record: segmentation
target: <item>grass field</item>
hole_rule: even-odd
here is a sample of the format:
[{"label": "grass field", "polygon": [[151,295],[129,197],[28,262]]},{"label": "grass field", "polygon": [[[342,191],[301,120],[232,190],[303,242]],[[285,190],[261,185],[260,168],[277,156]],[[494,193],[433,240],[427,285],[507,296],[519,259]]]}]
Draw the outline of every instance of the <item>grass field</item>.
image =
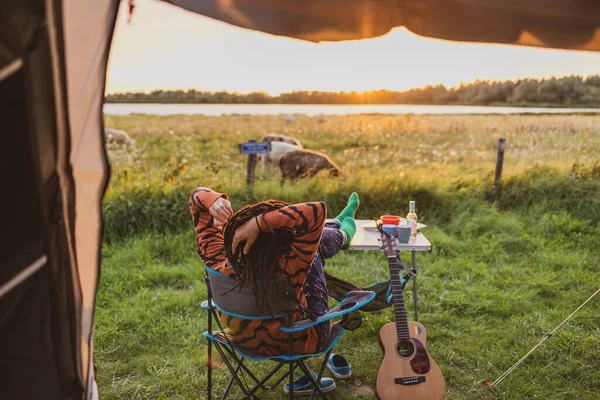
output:
[{"label": "grass field", "polygon": [[[347,196],[355,189],[362,195],[358,218],[372,218],[385,213],[406,214],[409,200],[416,200],[419,220],[429,225],[425,233],[433,244],[433,252],[419,255],[419,320],[428,328],[428,350],[444,372],[448,399],[600,399],[600,298],[595,299],[541,347],[497,388],[483,391],[480,382],[494,380],[548,333],[600,286],[600,116],[563,115],[497,116],[366,116],[328,117],[324,124],[311,117],[295,116],[291,124],[276,116],[229,116],[225,117],[132,115],[120,117],[106,116],[106,127],[126,130],[137,142],[133,148],[110,147],[112,176],[104,207],[105,225],[102,272],[96,312],[95,353],[102,399],[201,399],[206,397],[206,345],[201,333],[206,329],[206,314],[198,307],[206,295],[201,262],[195,251],[195,238],[186,200],[198,184],[228,193],[235,208],[263,198],[279,198],[290,202],[325,200],[332,216],[341,209]],[[343,169],[339,179],[323,176],[280,187],[278,171],[259,175],[253,192],[245,188],[245,158],[237,153],[237,144],[272,131],[297,136],[307,148],[327,152]],[[393,311],[365,314],[362,328],[346,334],[336,348],[353,363],[353,377],[348,381],[338,381],[332,399],[371,398],[381,354],[377,341],[379,327],[393,320]],[[373,252],[344,252],[327,263],[331,273],[359,284],[369,284],[387,277],[385,258]],[[507,138],[503,186],[499,193],[491,189],[498,137]],[[221,392],[227,381],[226,370],[216,358],[216,394]],[[281,388],[260,394],[265,399],[282,398]],[[412,309],[411,296],[406,293],[407,309]]]}]

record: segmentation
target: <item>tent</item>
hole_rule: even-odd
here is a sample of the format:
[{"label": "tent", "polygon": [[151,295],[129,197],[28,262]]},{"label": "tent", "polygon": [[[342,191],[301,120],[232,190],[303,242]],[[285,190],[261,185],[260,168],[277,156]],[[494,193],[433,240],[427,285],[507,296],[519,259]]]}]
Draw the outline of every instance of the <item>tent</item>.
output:
[{"label": "tent", "polygon": [[[1,0],[0,5],[0,112],[3,130],[0,158],[2,170],[0,273],[0,399],[93,399],[98,397],[93,364],[93,316],[100,269],[100,248],[102,236],[101,202],[108,182],[109,170],[103,139],[102,107],[108,56],[119,5],[119,0]],[[303,0],[169,0],[173,5],[242,27],[310,41],[362,39],[382,35],[397,26],[404,26],[417,34],[451,40],[491,42],[556,48],[600,51],[600,2],[582,0]]]}]

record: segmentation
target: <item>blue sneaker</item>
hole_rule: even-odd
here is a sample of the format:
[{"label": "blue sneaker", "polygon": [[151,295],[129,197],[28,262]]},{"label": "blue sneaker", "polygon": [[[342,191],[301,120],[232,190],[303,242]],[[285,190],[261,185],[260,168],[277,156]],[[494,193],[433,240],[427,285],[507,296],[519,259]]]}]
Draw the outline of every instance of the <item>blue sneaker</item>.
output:
[{"label": "blue sneaker", "polygon": [[[294,395],[308,395],[312,394],[313,390],[313,384],[311,380],[306,375],[302,375],[296,379],[293,384],[294,386]],[[322,377],[320,381],[320,387],[323,392],[328,392],[333,390],[336,386],[335,382],[332,378]],[[288,395],[290,387],[288,382],[284,386],[284,391]],[[317,380],[318,375],[314,372],[310,372],[314,380]]]},{"label": "blue sneaker", "polygon": [[338,354],[331,354],[327,362],[327,368],[331,370],[335,377],[339,379],[348,379],[351,375],[351,365],[342,355]]}]

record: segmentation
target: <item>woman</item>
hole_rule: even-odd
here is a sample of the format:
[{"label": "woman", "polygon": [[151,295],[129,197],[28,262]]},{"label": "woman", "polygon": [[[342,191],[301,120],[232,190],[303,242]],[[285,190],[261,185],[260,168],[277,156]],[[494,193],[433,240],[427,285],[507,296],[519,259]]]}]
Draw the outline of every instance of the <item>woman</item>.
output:
[{"label": "woman", "polygon": [[[252,282],[255,290],[266,294],[269,282],[278,277],[288,278],[292,284],[299,308],[294,315],[294,321],[305,319],[310,314],[320,316],[328,311],[328,297],[324,274],[325,259],[334,256],[340,249],[348,247],[356,230],[354,216],[359,204],[357,193],[352,194],[345,209],[331,224],[325,224],[327,206],[322,202],[312,202],[293,205],[271,200],[247,206],[234,214],[226,195],[199,186],[190,197],[190,208],[198,241],[198,252],[207,267],[239,280]],[[265,356],[282,355],[288,353],[288,334],[281,331],[281,326],[286,323],[285,318],[265,320],[250,320],[231,317],[221,314],[223,325],[237,346],[257,352]],[[330,324],[325,322],[295,334],[293,340],[293,349],[295,354],[310,354],[319,350],[329,334]]]}]

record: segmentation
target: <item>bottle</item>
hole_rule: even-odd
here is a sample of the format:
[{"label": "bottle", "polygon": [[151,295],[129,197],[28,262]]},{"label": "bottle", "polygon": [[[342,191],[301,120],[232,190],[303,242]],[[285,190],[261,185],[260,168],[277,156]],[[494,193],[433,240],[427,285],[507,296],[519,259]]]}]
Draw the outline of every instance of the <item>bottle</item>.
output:
[{"label": "bottle", "polygon": [[411,239],[416,239],[417,233],[417,216],[415,212],[415,201],[410,201],[409,204],[409,212],[406,217],[407,223],[412,227],[411,232]]}]

